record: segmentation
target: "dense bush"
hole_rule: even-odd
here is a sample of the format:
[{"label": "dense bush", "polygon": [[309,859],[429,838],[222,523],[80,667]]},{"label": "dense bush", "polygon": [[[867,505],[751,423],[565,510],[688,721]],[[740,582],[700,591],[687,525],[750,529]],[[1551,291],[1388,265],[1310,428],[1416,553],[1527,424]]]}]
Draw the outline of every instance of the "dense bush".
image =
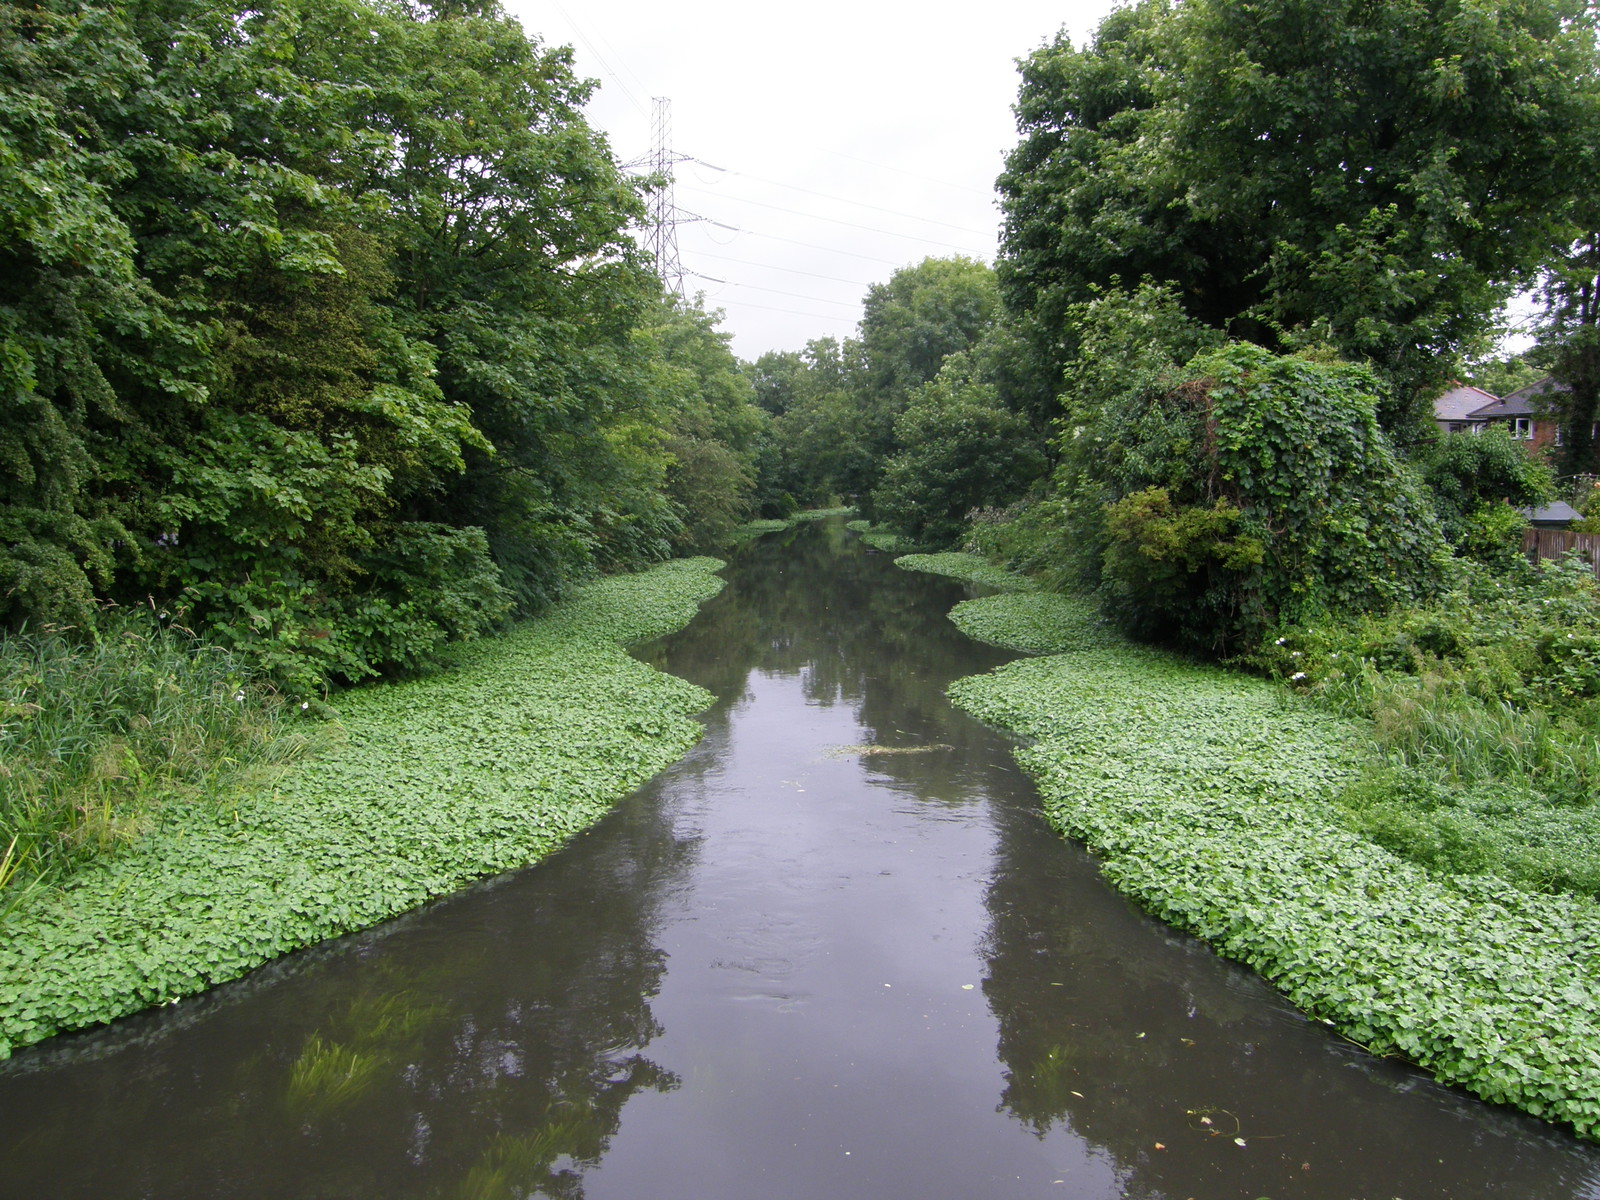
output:
[{"label": "dense bush", "polygon": [[1472,436],[1445,435],[1425,444],[1413,459],[1433,498],[1443,532],[1460,554],[1503,568],[1508,566],[1521,554],[1521,535],[1528,523],[1517,509],[1542,505],[1556,497],[1555,475],[1545,463],[1528,453],[1525,444],[1512,438],[1506,425],[1496,424]]},{"label": "dense bush", "polygon": [[1426,595],[1436,587],[1447,548],[1424,492],[1408,469],[1397,460],[1376,421],[1377,380],[1363,368],[1304,356],[1278,356],[1246,343],[1203,352],[1178,368],[1175,354],[1185,341],[1205,340],[1178,322],[1152,348],[1128,349],[1171,302],[1147,289],[1126,299],[1109,294],[1077,311],[1087,353],[1105,345],[1119,356],[1116,364],[1075,387],[1059,444],[1062,462],[1056,478],[1066,529],[1086,581],[1099,586],[1109,614],[1136,636],[1216,653],[1251,647],[1268,628],[1319,613],[1363,611]]},{"label": "dense bush", "polygon": [[1342,622],[1325,622],[1288,629],[1260,655],[1266,666],[1337,711],[1371,718],[1382,758],[1339,797],[1353,826],[1387,848],[1442,873],[1491,871],[1525,887],[1600,896],[1600,616],[1600,594],[1588,564],[1571,561],[1502,573],[1464,563],[1455,585],[1430,604]]}]

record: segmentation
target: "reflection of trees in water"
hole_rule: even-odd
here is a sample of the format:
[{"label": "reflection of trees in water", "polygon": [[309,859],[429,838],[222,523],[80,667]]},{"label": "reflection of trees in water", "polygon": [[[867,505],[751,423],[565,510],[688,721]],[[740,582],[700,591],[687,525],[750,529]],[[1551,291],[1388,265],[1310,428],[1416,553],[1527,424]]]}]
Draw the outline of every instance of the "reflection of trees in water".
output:
[{"label": "reflection of trees in water", "polygon": [[305,958],[305,966],[168,1038],[148,1038],[138,1049],[0,1079],[0,1106],[7,1114],[0,1175],[18,1196],[408,1197],[581,1196],[581,1168],[599,1160],[630,1096],[677,1085],[644,1051],[660,1030],[649,1007],[665,966],[653,935],[661,900],[685,874],[697,846],[677,837],[654,803],[627,801],[607,837],[581,838],[554,860]]},{"label": "reflection of trees in water", "polygon": [[985,994],[999,1027],[998,1053],[1006,1075],[998,1107],[1042,1138],[1057,1126],[1107,1152],[1117,1167],[1125,1200],[1157,1200],[1201,1195],[1284,1198],[1354,1196],[1563,1198],[1595,1194],[1597,1154],[1567,1136],[1512,1113],[1448,1094],[1406,1067],[1373,1060],[1306,1023],[1243,968],[1216,961],[1207,946],[1149,921],[1075,862],[1081,851],[1055,843],[1034,811],[997,804],[995,873],[985,900],[989,913]]},{"label": "reflection of trees in water", "polygon": [[971,594],[961,583],[893,568],[892,556],[869,553],[841,521],[813,522],[753,541],[737,552],[737,583],[708,604],[692,627],[670,638],[670,658],[659,642],[637,652],[646,662],[694,681],[730,702],[741,697],[750,669],[801,677],[805,696],[818,705],[847,704],[870,732],[867,740],[890,748],[940,744],[951,748],[935,754],[872,757],[870,768],[928,799],[965,800],[972,792],[967,770],[977,746],[992,746],[992,736],[950,707],[943,692],[952,679],[986,669],[1013,656],[972,642],[947,621],[948,608]]}]

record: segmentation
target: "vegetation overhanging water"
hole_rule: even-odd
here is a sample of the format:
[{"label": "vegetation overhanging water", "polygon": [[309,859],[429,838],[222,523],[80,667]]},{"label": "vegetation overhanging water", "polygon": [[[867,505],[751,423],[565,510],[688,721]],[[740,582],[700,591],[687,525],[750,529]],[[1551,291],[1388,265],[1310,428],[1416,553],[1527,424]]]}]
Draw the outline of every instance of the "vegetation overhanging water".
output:
[{"label": "vegetation overhanging water", "polygon": [[1031,739],[1017,756],[1039,785],[1051,823],[1095,849],[1110,880],[1157,915],[1262,972],[1302,1008],[1375,1053],[1400,1055],[1483,1097],[1567,1124],[1591,1138],[1600,1132],[1600,915],[1588,897],[1532,893],[1490,876],[1438,877],[1357,836],[1339,819],[1336,795],[1360,775],[1370,733],[1359,724],[1295,702],[1277,685],[1124,642],[1078,600],[1036,593],[969,555],[902,557],[899,564],[1009,586],[1014,593],[966,602],[951,617],[976,638],[1050,656],[1017,662],[952,686],[951,699],[978,717]]}]

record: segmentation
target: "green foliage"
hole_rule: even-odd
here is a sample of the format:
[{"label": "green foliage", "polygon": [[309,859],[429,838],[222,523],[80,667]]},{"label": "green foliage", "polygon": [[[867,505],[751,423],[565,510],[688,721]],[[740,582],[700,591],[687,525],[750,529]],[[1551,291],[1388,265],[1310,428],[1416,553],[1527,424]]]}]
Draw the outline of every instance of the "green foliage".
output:
[{"label": "green foliage", "polygon": [[1426,442],[1411,459],[1432,494],[1443,532],[1460,554],[1504,567],[1520,550],[1520,533],[1526,522],[1517,520],[1515,508],[1540,506],[1555,498],[1555,477],[1548,466],[1528,454],[1523,444],[1513,439],[1504,423],[1497,423],[1473,436],[1447,435]]},{"label": "green foliage", "polygon": [[985,505],[1011,503],[1042,474],[1045,463],[1026,420],[1002,406],[996,386],[983,380],[976,362],[964,352],[948,355],[934,379],[913,390],[893,426],[898,450],[882,466],[882,477],[872,495],[874,512],[885,522],[904,532],[915,543],[950,547],[961,538],[967,512]]},{"label": "green foliage", "polygon": [[769,421],[754,401],[754,389],[727,345],[731,336],[715,329],[716,315],[681,301],[665,311],[654,332],[661,349],[657,373],[662,407],[669,415],[665,449],[670,456],[665,490],[677,509],[683,526],[672,542],[679,551],[710,550],[727,544],[734,530],[748,517],[753,504],[758,454]]},{"label": "green foliage", "polygon": [[1458,583],[1431,604],[1343,623],[1323,623],[1288,630],[1259,656],[1262,664],[1336,711],[1370,717],[1383,758],[1339,797],[1353,826],[1395,853],[1443,873],[1490,871],[1525,888],[1600,894],[1600,661],[1600,598],[1589,565],[1576,560],[1505,575],[1478,567],[1465,568]]},{"label": "green foliage", "polygon": [[992,270],[980,261],[958,257],[947,259],[931,258],[899,270],[885,283],[872,286],[865,297],[859,340],[816,339],[799,355],[765,355],[747,370],[757,390],[758,404],[776,416],[772,429],[772,453],[757,488],[763,496],[791,495],[802,504],[827,502],[831,497],[856,498],[870,507],[888,461],[901,447],[896,423],[913,391],[935,379],[948,356],[973,350],[990,333],[999,304]]},{"label": "green foliage", "polygon": [[947,576],[1003,592],[1022,592],[1034,590],[1035,585],[1025,577],[1002,567],[996,566],[979,555],[961,552],[946,552],[927,554],[905,554],[895,560],[895,566],[903,569]]},{"label": "green foliage", "polygon": [[215,809],[245,787],[258,785],[304,751],[307,739],[290,728],[291,710],[246,658],[197,639],[161,611],[107,613],[88,634],[73,637],[66,632],[28,632],[0,637],[0,842],[7,864],[0,876],[0,906],[39,885],[59,883],[85,864],[120,852],[160,820],[169,806]]},{"label": "green foliage", "polygon": [[951,620],[965,633],[978,640],[1028,653],[1045,654],[1103,644],[1117,639],[1091,603],[1080,597],[1040,591],[1033,581],[969,553],[909,554],[896,559],[896,565],[905,569],[949,576],[998,591],[1001,595],[960,603],[950,613]]},{"label": "green foliage", "polygon": [[915,544],[912,540],[897,533],[890,526],[876,525],[865,519],[857,519],[846,522],[846,527],[852,531],[858,533],[863,544],[876,551],[888,553],[902,553],[912,549]]},{"label": "green foliage", "polygon": [[94,6],[0,2],[0,428],[0,623],[88,622],[98,600],[178,602],[298,693],[426,662],[441,643],[495,625],[507,605],[533,612],[592,574],[653,561],[714,537],[742,517],[761,424],[712,316],[670,311],[628,228],[643,210],[638,192],[581,114],[591,86],[573,76],[570,50],[542,47],[495,3],[409,7],[358,0],[300,0],[245,10],[181,0]]},{"label": "green foliage", "polygon": [[1600,991],[1592,965],[1600,924],[1590,901],[1516,891],[1490,876],[1436,878],[1345,828],[1331,799],[1362,780],[1366,727],[1304,705],[1286,704],[1275,685],[1101,639],[1052,657],[1019,661],[952,685],[951,699],[975,715],[1030,740],[1017,757],[1038,783],[1052,824],[1094,848],[1110,881],[1159,916],[1261,972],[1305,1011],[1376,1053],[1402,1056],[1479,1095],[1600,1136]]},{"label": "green foliage", "polygon": [[[417,681],[347,692],[340,707],[343,748],[312,759],[268,788],[232,792],[224,805],[166,804],[137,842],[80,870],[61,889],[32,893],[5,918],[0,944],[0,1052],[197,992],[299,947],[380,921],[473,880],[541,858],[601,816],[616,799],[683,753],[701,733],[692,716],[711,699],[702,689],[652,670],[623,652],[617,643],[655,637],[682,625],[719,586],[716,560],[691,559],[589,585],[553,612],[504,636],[456,646],[453,670]],[[305,1105],[335,1105],[367,1076],[363,1059],[378,1049],[339,1038],[309,1049],[297,1074],[297,1098]]]},{"label": "green foliage", "polygon": [[1149,0],[1111,13],[1081,50],[1064,35],[1024,60],[1017,109],[1021,139],[999,181],[1005,222],[999,272],[1002,294],[1040,354],[1059,368],[1075,348],[1058,335],[1066,309],[1118,277],[1170,282],[1190,317],[1278,352],[1325,341],[1351,360],[1371,363],[1390,385],[1380,414],[1386,427],[1412,434],[1425,388],[1448,377],[1461,353],[1479,350],[1505,296],[1532,276],[1568,226],[1573,199],[1587,193],[1599,111],[1594,6],[1574,0],[1465,7],[1442,0],[1396,0],[1331,8],[1284,0],[1253,4]]},{"label": "green foliage", "polygon": [[1528,354],[1524,353],[1490,357],[1468,363],[1462,381],[1498,397],[1503,397],[1539,379],[1546,373],[1543,368],[1530,361]]},{"label": "green foliage", "polygon": [[[1377,383],[1367,370],[1304,356],[1280,357],[1245,343],[1198,355],[1180,371],[1173,366],[1171,336],[1165,345],[1121,361],[1111,377],[1137,382],[1135,390],[1116,395],[1112,385],[1085,388],[1066,419],[1056,484],[1085,579],[1100,586],[1108,614],[1140,638],[1170,641],[1211,653],[1252,645],[1274,625],[1322,612],[1366,611],[1427,594],[1436,586],[1445,548],[1432,512],[1413,476],[1398,462],[1375,421]],[[1128,340],[1159,308],[1135,296],[1131,320],[1107,296],[1082,310],[1085,346]]]}]

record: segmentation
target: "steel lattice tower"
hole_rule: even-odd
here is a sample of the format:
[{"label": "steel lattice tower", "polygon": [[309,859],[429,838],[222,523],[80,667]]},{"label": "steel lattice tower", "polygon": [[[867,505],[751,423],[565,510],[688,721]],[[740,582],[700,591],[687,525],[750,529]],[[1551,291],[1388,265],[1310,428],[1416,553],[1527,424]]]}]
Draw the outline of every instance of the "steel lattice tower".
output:
[{"label": "steel lattice tower", "polygon": [[684,273],[680,259],[676,227],[679,216],[674,197],[673,167],[687,156],[674,154],[671,148],[671,128],[670,97],[653,97],[652,150],[649,160],[650,170],[657,182],[649,203],[651,223],[645,247],[653,255],[659,276],[667,290],[681,297],[684,293]]}]

